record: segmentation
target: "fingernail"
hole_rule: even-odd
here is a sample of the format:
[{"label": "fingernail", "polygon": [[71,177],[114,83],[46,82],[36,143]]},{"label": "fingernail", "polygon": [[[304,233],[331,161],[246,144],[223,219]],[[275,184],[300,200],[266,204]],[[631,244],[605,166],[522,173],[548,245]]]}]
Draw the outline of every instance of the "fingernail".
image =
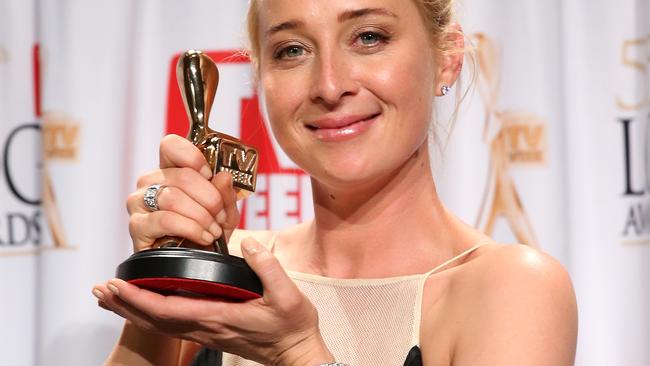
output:
[{"label": "fingernail", "polygon": [[211,169],[206,165],[205,165],[201,168],[200,173],[201,175],[207,179],[211,179],[213,175]]},{"label": "fingernail", "polygon": [[206,242],[210,243],[214,242],[215,238],[210,232],[206,231],[204,231],[202,235],[202,239]]},{"label": "fingernail", "polygon": [[227,217],[225,210],[222,210],[217,214],[216,219],[217,223],[221,224],[221,225],[225,224]]},{"label": "fingernail", "polygon": [[249,255],[253,255],[259,252],[260,251],[260,247],[259,246],[256,242],[249,240],[243,240],[241,246],[242,244],[242,249]]},{"label": "fingernail", "polygon": [[110,281],[107,285],[108,288],[114,295],[119,296],[119,292],[118,288],[112,283]]},{"label": "fingernail", "polygon": [[104,299],[104,295],[99,289],[95,288],[92,291],[92,293],[97,299],[102,300]]},{"label": "fingernail", "polygon": [[209,228],[209,232],[215,237],[219,237],[222,233],[222,230],[220,226],[216,223],[212,223]]}]

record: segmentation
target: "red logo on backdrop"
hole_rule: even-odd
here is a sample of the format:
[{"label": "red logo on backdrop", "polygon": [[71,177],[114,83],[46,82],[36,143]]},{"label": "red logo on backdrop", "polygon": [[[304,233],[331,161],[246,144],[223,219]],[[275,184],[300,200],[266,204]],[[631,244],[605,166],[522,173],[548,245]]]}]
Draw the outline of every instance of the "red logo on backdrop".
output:
[{"label": "red logo on backdrop", "polygon": [[[239,104],[241,118],[239,122],[241,134],[239,138],[247,144],[253,146],[258,150],[260,157],[258,172],[257,189],[254,195],[243,201],[241,208],[241,219],[240,227],[251,229],[277,229],[284,226],[297,223],[311,216],[311,194],[309,182],[309,178],[301,169],[282,167],[259,109],[258,96],[254,93],[253,96],[241,98]],[[179,52],[171,61],[169,71],[166,133],[171,133],[186,136],[189,127],[189,123],[176,78],[176,65],[181,55]],[[250,60],[240,52],[235,50],[226,51],[204,51],[217,65],[240,64],[249,64]],[[218,90],[217,93],[228,91]]]},{"label": "red logo on backdrop", "polygon": [[36,44],[33,48],[33,53],[32,57],[33,63],[33,68],[34,80],[33,78],[34,86],[34,99],[35,117],[41,117],[41,81],[40,58],[40,45]]}]

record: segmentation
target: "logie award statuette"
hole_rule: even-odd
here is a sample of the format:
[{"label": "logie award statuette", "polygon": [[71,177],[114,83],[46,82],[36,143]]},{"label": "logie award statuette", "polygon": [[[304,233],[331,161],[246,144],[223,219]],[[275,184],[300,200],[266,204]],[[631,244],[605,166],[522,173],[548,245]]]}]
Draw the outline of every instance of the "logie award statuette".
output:
[{"label": "logie award statuette", "polygon": [[[242,258],[230,255],[224,238],[217,239],[214,244],[215,252],[188,248],[182,244],[191,244],[187,239],[175,237],[165,237],[157,240],[153,248],[135,253],[117,267],[116,277],[141,287],[163,294],[174,294],[188,296],[215,297],[235,301],[242,301],[262,297],[262,286],[260,280]],[[238,191],[238,198],[242,198],[255,190],[258,155],[255,149],[245,145],[235,138],[212,130],[208,127],[209,112],[215,96],[219,77],[216,65],[208,56],[198,51],[187,51],[179,60],[177,66],[177,79],[188,114],[190,125],[187,138],[201,150],[214,174],[221,171],[228,171],[233,176],[233,185]]]}]

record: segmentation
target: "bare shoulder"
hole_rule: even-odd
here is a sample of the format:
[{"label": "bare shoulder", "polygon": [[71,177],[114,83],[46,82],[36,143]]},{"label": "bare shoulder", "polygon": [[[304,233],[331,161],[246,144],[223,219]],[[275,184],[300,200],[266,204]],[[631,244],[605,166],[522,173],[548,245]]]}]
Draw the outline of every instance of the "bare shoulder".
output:
[{"label": "bare shoulder", "polygon": [[[467,276],[483,288],[486,296],[493,294],[497,291],[519,288],[520,291],[535,292],[553,290],[573,292],[570,277],[566,270],[556,259],[541,251],[524,245],[512,244],[489,244],[481,248],[473,260],[468,263],[468,271]],[[478,277],[476,272],[481,273]]]},{"label": "bare shoulder", "polygon": [[[523,245],[490,244],[482,248],[481,252],[477,253],[476,257],[466,263],[467,268],[458,272],[458,280],[462,280],[466,290],[471,291],[473,300],[478,300],[484,305],[481,311],[487,314],[499,314],[507,312],[512,315],[519,314],[528,318],[560,317],[567,321],[575,312],[576,304],[574,291],[570,277],[565,268],[555,259],[542,251]],[[461,302],[468,299],[468,297],[456,299]]]},{"label": "bare shoulder", "polygon": [[451,281],[458,284],[449,294],[451,300],[460,310],[466,322],[462,328],[457,329],[455,364],[460,365],[477,363],[507,365],[523,364],[534,365],[573,365],[577,332],[577,312],[575,295],[569,274],[557,260],[538,250],[522,245],[489,244],[481,248],[479,253],[463,265]]}]

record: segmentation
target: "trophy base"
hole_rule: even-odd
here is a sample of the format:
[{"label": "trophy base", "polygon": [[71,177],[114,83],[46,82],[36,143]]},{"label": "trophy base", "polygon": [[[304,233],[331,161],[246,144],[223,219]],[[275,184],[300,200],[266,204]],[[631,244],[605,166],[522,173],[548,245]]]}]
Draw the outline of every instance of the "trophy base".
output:
[{"label": "trophy base", "polygon": [[117,267],[116,277],[138,286],[161,294],[197,297],[210,297],[233,301],[245,301],[261,297],[263,292],[261,282],[257,276],[242,258],[234,256],[199,250],[180,247],[151,249],[135,253]]}]

